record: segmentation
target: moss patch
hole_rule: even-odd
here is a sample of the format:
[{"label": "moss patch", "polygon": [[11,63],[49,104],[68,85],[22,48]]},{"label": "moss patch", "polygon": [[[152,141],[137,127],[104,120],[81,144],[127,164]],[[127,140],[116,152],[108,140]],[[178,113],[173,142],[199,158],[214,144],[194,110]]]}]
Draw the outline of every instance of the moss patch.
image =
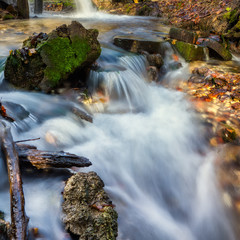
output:
[{"label": "moss patch", "polygon": [[176,41],[174,45],[175,46],[177,50],[184,59],[189,62],[191,61],[202,60],[205,58],[204,50],[203,47],[199,47],[199,46],[187,43],[180,41]]},{"label": "moss patch", "polygon": [[52,86],[56,86],[58,84],[59,80],[78,67],[86,60],[88,53],[91,49],[89,45],[86,40],[80,39],[75,39],[71,45],[69,38],[64,38],[58,37],[53,39],[49,40],[44,44],[43,44],[39,50],[44,62],[47,66],[44,72],[46,77],[49,81]]}]

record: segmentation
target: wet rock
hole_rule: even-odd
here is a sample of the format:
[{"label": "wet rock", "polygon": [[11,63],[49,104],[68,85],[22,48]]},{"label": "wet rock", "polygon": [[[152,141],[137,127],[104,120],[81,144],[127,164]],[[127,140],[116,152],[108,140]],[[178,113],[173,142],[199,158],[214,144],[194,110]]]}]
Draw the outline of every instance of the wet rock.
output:
[{"label": "wet rock", "polygon": [[154,66],[150,66],[147,68],[147,72],[149,81],[157,81],[158,79],[158,71],[156,67]]},{"label": "wet rock", "polygon": [[[63,25],[54,30],[48,34],[44,33],[34,34],[24,41],[22,49],[11,51],[10,55],[7,60],[5,68],[5,79],[17,87],[31,90],[33,89],[48,92],[59,86],[73,76],[83,70],[83,68],[89,66],[100,56],[101,50],[99,42],[97,41],[98,31],[95,29],[85,29],[80,23],[73,21],[69,26]],[[70,83],[76,83],[78,79],[71,78],[74,80]]]},{"label": "wet rock", "polygon": [[102,240],[111,240],[116,239],[117,235],[117,218],[118,216],[111,201],[106,193],[103,188],[104,184],[103,182],[95,172],[91,172],[87,173],[78,173],[70,178],[67,182],[64,190],[63,197],[64,201],[62,206],[63,208],[63,221],[65,225],[66,230],[74,234],[79,236],[79,240],[91,239]]},{"label": "wet rock", "polygon": [[205,58],[204,47],[199,46],[184,42],[180,41],[173,40],[172,43],[173,45],[183,58],[188,62],[200,60],[204,60]]},{"label": "wet rock", "polygon": [[150,66],[154,66],[159,69],[160,68],[162,67],[164,63],[161,55],[159,54],[148,54],[147,57],[148,62]]},{"label": "wet rock", "polygon": [[198,38],[198,34],[184,29],[178,28],[171,28],[169,33],[169,37],[172,39],[174,39],[188,43],[193,44],[195,44]]},{"label": "wet rock", "polygon": [[215,41],[211,39],[205,39],[207,40],[203,41],[202,45],[207,47],[211,50],[209,51],[210,57],[220,58],[221,60],[230,61],[232,58],[232,56],[230,52],[221,44],[216,41]]},{"label": "wet rock", "polygon": [[133,36],[115,36],[113,42],[114,40],[114,45],[115,45],[125,50],[135,53],[140,53],[144,51],[149,52],[147,53],[154,54],[160,52],[161,48],[161,47],[164,42],[160,37],[159,40],[149,40],[139,39]]}]

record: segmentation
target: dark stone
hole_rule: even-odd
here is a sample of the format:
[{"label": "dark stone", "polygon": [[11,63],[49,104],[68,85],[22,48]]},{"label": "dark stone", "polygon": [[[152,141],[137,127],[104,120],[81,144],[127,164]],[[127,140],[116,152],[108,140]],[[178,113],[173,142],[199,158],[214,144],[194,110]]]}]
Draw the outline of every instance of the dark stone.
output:
[{"label": "dark stone", "polygon": [[[80,23],[73,21],[70,26],[62,25],[48,34],[44,33],[35,34],[24,41],[22,49],[12,51],[6,62],[5,71],[5,79],[17,87],[18,87],[30,90],[40,90],[48,92],[59,86],[65,81],[66,81],[71,77],[82,71],[84,67],[88,67],[99,57],[101,52],[100,43],[97,41],[98,31],[94,29],[85,29]],[[72,84],[78,82],[78,79],[73,79]]]},{"label": "dark stone", "polygon": [[195,44],[198,38],[198,34],[184,29],[178,28],[171,28],[169,33],[169,37],[173,39],[174,39],[188,43],[193,44]]},{"label": "dark stone", "polygon": [[43,0],[34,0],[34,13],[37,14],[41,14],[43,11]]},{"label": "dark stone", "polygon": [[147,54],[147,59],[148,61],[150,66],[154,66],[158,68],[158,69],[162,67],[164,63],[162,58],[160,54],[149,54],[148,56]]},{"label": "dark stone", "polygon": [[4,221],[4,214],[1,210],[0,213],[0,240],[9,240],[10,238],[10,225],[9,223]]},{"label": "dark stone", "polygon": [[202,45],[208,47],[210,50],[210,58],[212,53],[213,57],[214,57],[218,58],[218,56],[221,60],[230,61],[232,58],[232,56],[230,52],[221,44],[211,39],[207,39],[203,41]]},{"label": "dark stone", "polygon": [[91,239],[102,240],[115,240],[117,236],[117,218],[118,216],[111,201],[106,193],[103,188],[104,184],[103,182],[95,172],[90,172],[88,173],[78,173],[70,178],[68,180],[64,189],[63,197],[64,201],[62,205],[63,209],[63,221],[65,225],[66,230],[74,234],[79,236],[79,240]]},{"label": "dark stone", "polygon": [[5,3],[5,2],[0,0],[0,8],[6,10],[9,5],[10,4]]},{"label": "dark stone", "polygon": [[135,53],[141,53],[142,51],[146,51],[151,54],[154,54],[160,52],[161,46],[163,43],[164,42],[160,39],[161,40],[148,40],[140,39],[130,36],[118,36],[114,37],[114,44],[119,47],[125,50]]}]

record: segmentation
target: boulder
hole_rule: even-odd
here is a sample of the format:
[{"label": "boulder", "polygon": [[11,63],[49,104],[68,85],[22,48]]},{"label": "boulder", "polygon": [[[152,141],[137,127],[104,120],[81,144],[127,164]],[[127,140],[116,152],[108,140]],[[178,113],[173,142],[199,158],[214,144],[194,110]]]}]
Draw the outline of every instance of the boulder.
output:
[{"label": "boulder", "polygon": [[147,57],[148,62],[150,66],[154,66],[159,69],[163,66],[164,62],[162,56],[159,54],[149,54],[145,57]]},{"label": "boulder", "polygon": [[172,39],[174,39],[188,43],[193,44],[195,44],[198,38],[198,34],[184,29],[178,28],[171,28],[169,33],[169,37]]},{"label": "boulder", "polygon": [[173,45],[182,57],[188,62],[200,60],[204,60],[205,58],[204,47],[195,45],[188,43],[180,41],[173,40],[172,43]]},{"label": "boulder", "polygon": [[156,39],[151,39],[147,40],[133,36],[115,36],[113,40],[114,44],[115,45],[127,51],[129,51],[135,53],[140,53],[145,51],[151,54],[158,53],[161,51],[162,44],[164,43],[163,39],[162,38]]},{"label": "boulder", "polygon": [[66,230],[71,232],[73,234],[79,236],[79,240],[91,239],[102,240],[112,240],[116,239],[117,235],[117,218],[118,216],[111,201],[106,193],[103,188],[104,184],[98,175],[94,172],[90,172],[88,173],[78,173],[73,176],[69,178],[64,189],[63,198],[64,200],[62,205],[63,209],[63,221],[65,225]]},{"label": "boulder", "polygon": [[98,32],[96,29],[85,29],[79,22],[73,21],[69,26],[63,25],[54,30],[50,34],[43,33],[35,34],[24,41],[22,48],[11,52],[6,62],[5,71],[5,79],[17,87],[31,90],[33,89],[48,92],[60,85],[70,77],[79,72],[85,67],[90,66],[100,55],[101,51],[100,44],[97,40]]}]

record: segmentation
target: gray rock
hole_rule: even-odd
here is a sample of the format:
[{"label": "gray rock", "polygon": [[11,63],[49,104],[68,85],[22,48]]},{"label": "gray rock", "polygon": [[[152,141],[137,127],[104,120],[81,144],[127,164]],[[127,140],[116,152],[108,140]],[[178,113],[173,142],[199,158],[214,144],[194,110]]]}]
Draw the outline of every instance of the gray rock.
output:
[{"label": "gray rock", "polygon": [[112,240],[116,239],[117,235],[117,218],[118,216],[111,201],[106,193],[103,188],[104,184],[98,175],[94,172],[90,172],[88,173],[78,173],[70,178],[68,180],[64,189],[63,197],[64,201],[62,205],[63,209],[63,221],[65,225],[66,230],[74,234],[79,236],[79,240],[84,240],[88,239],[97,240]]},{"label": "gray rock", "polygon": [[127,51],[129,51],[135,53],[140,53],[143,51],[145,51],[151,54],[155,54],[161,52],[161,47],[164,42],[161,38],[150,40],[152,39],[146,40],[132,36],[115,36],[114,39],[114,45],[115,45]]}]

